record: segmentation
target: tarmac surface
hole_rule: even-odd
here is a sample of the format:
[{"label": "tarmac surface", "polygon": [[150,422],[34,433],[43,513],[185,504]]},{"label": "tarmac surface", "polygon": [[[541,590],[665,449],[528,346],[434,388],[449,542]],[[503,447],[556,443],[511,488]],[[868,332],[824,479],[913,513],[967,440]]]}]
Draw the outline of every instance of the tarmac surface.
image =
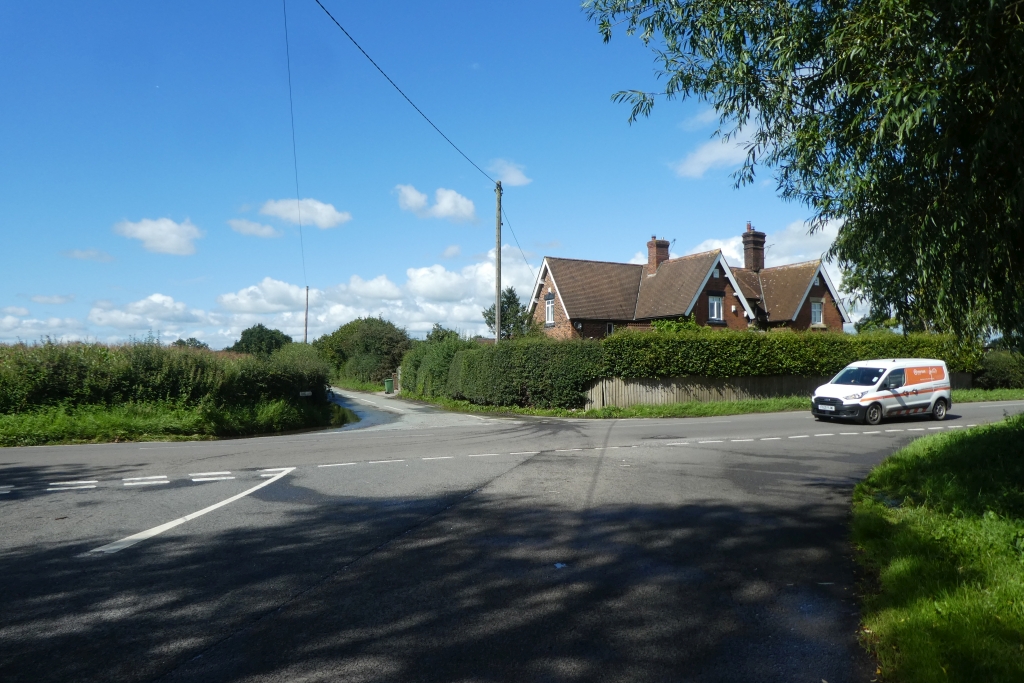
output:
[{"label": "tarmac surface", "polygon": [[847,529],[852,486],[886,456],[919,436],[962,429],[1024,411],[1024,402],[955,405],[945,423],[907,417],[875,427],[813,420],[806,412],[684,419],[585,420],[458,415],[395,399],[340,392],[364,421],[341,429],[273,437],[189,443],[143,443],[0,449],[0,681],[726,681],[870,681],[875,668],[857,642],[857,580]]}]

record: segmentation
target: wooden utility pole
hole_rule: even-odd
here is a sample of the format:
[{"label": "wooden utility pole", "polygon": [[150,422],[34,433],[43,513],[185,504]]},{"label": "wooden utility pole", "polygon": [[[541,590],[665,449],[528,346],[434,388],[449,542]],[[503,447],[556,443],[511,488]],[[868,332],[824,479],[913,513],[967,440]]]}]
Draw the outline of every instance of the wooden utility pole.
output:
[{"label": "wooden utility pole", "polygon": [[305,311],[304,334],[304,343],[308,343],[308,308],[309,288],[307,284],[306,289]]},{"label": "wooden utility pole", "polygon": [[497,199],[496,208],[496,240],[495,265],[496,269],[495,292],[495,317],[494,322],[496,338],[495,336],[495,343],[499,343],[501,330],[501,250],[502,246],[501,239],[502,215],[501,211],[502,191],[502,186],[501,181],[497,181],[495,190]]}]

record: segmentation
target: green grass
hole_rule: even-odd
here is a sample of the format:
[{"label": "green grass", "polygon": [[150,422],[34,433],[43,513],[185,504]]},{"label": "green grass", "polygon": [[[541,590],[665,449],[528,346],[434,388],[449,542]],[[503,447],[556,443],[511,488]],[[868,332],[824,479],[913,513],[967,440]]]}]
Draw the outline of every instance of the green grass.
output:
[{"label": "green grass", "polygon": [[427,398],[403,393],[402,398],[429,403],[454,412],[529,415],[549,417],[621,418],[649,417],[654,418],[677,417],[701,417],[787,411],[810,410],[810,399],[805,397],[788,397],[735,401],[678,403],[659,405],[639,405],[628,408],[609,407],[587,410],[529,408],[501,406],[481,406],[465,401],[436,397]]},{"label": "green grass", "polygon": [[990,401],[1024,400],[1024,389],[970,389],[966,390],[952,390],[952,397],[953,404],[962,403]]},{"label": "green grass", "polygon": [[352,420],[334,406],[295,404],[279,400],[262,402],[253,407],[241,408],[184,407],[170,403],[131,403],[113,406],[48,407],[22,413],[0,415],[0,446],[27,446],[57,444],[168,440],[195,440],[274,433],[310,428],[336,426]]},{"label": "green grass", "polygon": [[381,392],[385,390],[384,384],[380,383],[366,382],[356,379],[342,377],[335,375],[331,381],[332,385],[342,389],[367,392]]},{"label": "green grass", "polygon": [[917,440],[882,463],[854,490],[853,537],[859,558],[871,577],[864,596],[862,642],[877,656],[881,680],[918,683],[958,681],[1015,682],[1024,680],[1024,431],[1024,416],[1016,416],[1001,423]]}]

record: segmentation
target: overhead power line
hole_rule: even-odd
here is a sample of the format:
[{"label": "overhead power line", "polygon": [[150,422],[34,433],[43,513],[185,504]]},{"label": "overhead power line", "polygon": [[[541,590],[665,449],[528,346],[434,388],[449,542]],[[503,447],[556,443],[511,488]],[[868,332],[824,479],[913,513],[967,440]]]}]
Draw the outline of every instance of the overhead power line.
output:
[{"label": "overhead power line", "polygon": [[298,223],[304,283],[307,287],[308,293],[308,281],[304,253],[304,243],[301,218],[301,205],[297,159],[297,153],[292,86],[292,80],[290,62],[290,48],[287,18],[287,0],[282,0],[286,49],[286,57],[288,80],[289,105],[291,129],[291,137],[293,153],[293,163]]},{"label": "overhead power line", "polygon": [[[413,108],[447,143],[478,171],[492,183],[497,184],[496,180],[487,173],[453,142],[411,99],[384,71],[319,0],[314,0],[324,12],[349,40],[376,69]],[[508,221],[507,213],[502,210],[509,228],[512,233],[524,261],[533,274],[533,269],[520,245],[512,227]]]}]

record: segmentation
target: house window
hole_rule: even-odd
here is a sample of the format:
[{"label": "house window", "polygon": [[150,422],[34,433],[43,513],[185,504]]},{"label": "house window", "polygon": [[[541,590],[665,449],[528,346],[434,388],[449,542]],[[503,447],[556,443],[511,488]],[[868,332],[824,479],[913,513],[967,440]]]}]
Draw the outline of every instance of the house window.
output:
[{"label": "house window", "polygon": [[554,297],[545,299],[545,323],[549,325],[554,325]]},{"label": "house window", "polygon": [[614,331],[615,327],[614,324],[610,322],[606,324],[606,335],[611,335]]},{"label": "house window", "polygon": [[816,275],[814,279],[814,286],[819,286],[820,284],[820,276]]},{"label": "house window", "polygon": [[718,268],[714,268],[712,272],[712,276],[714,279],[718,279],[720,277],[719,270]]},{"label": "house window", "polygon": [[723,301],[724,297],[720,296],[709,296],[708,300],[709,304],[709,308],[708,319],[714,321],[723,321]]},{"label": "house window", "polygon": [[823,302],[811,302],[811,325],[819,325],[823,323]]}]

